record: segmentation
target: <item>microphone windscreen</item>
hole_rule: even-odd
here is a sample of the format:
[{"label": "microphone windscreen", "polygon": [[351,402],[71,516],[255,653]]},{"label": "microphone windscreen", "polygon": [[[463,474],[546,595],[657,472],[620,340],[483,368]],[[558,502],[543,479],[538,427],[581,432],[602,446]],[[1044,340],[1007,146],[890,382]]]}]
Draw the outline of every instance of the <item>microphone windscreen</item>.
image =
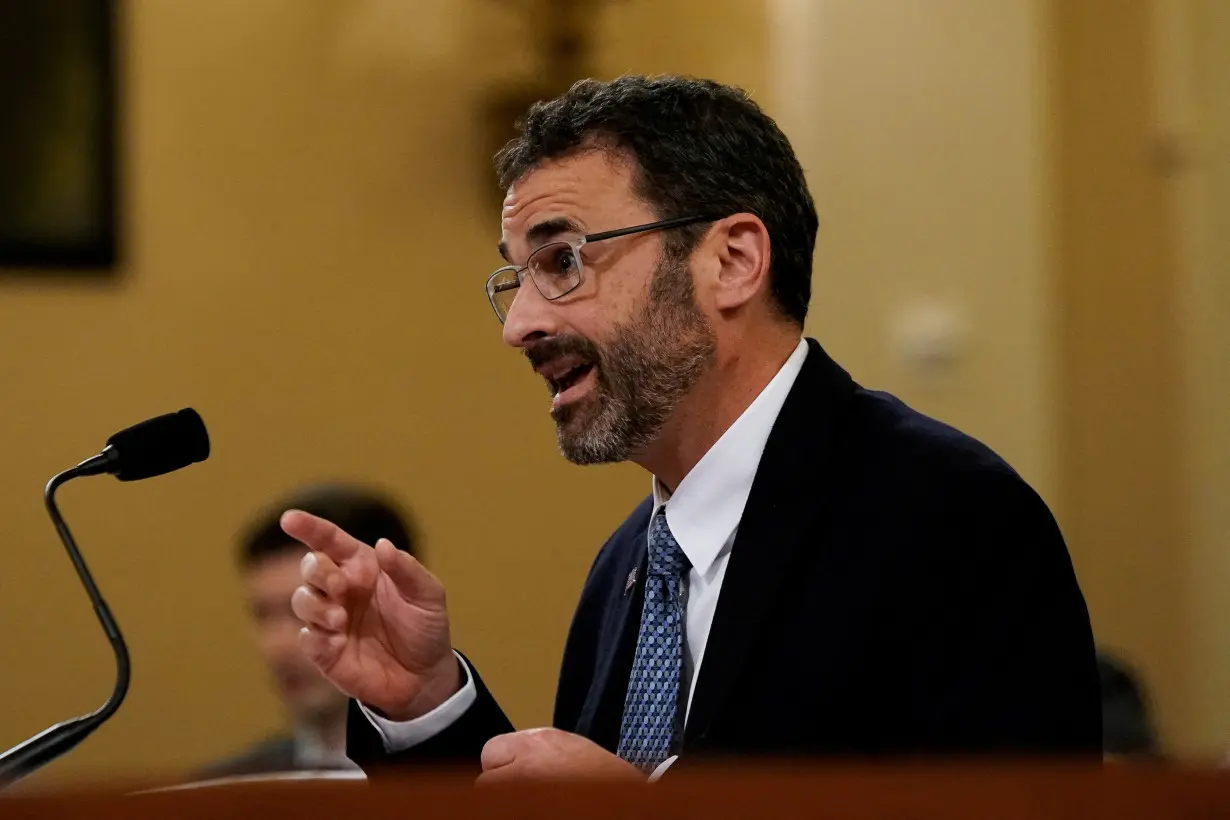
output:
[{"label": "microphone windscreen", "polygon": [[148,419],[113,435],[107,442],[108,447],[114,448],[115,460],[110,471],[121,481],[139,480],[164,474],[204,460],[209,456],[210,446],[207,430],[199,414],[190,407],[177,412]]}]

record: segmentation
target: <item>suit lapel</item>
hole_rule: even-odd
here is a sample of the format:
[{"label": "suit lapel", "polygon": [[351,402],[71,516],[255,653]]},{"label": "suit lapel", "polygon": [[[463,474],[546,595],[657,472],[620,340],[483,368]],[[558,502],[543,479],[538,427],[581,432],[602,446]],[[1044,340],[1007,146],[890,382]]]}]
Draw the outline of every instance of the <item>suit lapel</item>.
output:
[{"label": "suit lapel", "polygon": [[815,341],[808,339],[809,353],[767,440],[732,550],[700,669],[684,739],[685,747],[702,744],[761,630],[777,593],[803,549],[820,547],[807,539],[826,515],[833,493],[829,485],[835,473],[832,456],[835,421],[855,387],[849,376],[829,358]]},{"label": "suit lapel", "polygon": [[627,684],[633,658],[643,604],[647,554],[647,526],[634,531],[635,542],[627,550],[629,560],[616,579],[618,588],[611,590],[612,600],[607,609],[600,634],[591,689],[586,699],[578,726],[578,731],[603,746],[613,750],[618,742]]}]

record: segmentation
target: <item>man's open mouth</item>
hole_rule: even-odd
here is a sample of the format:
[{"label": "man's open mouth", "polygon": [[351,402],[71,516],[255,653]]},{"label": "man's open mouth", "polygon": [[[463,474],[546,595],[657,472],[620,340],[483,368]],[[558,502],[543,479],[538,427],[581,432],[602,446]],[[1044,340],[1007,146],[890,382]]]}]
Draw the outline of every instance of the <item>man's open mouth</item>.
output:
[{"label": "man's open mouth", "polygon": [[581,381],[593,368],[592,363],[582,363],[547,380],[553,394],[558,396]]}]

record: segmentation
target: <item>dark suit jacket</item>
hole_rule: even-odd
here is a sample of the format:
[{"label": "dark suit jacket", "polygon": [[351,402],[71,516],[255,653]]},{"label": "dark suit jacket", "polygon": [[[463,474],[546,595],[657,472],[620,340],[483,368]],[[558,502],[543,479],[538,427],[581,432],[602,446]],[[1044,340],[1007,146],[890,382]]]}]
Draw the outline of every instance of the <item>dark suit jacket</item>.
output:
[{"label": "dark suit jacket", "polygon": [[[891,395],[862,389],[810,339],[808,356],[767,441],[731,553],[683,739],[681,761],[712,755],[820,755],[1101,754],[1099,681],[1088,613],[1061,534],[1043,501],[1003,460],[981,443],[904,405]],[[641,612],[651,499],[645,499],[601,548],[583,589],[565,645],[553,724],[615,750]],[[407,761],[476,761],[486,739],[513,728],[480,680],[477,702],[462,719],[433,739],[402,753],[386,755],[377,734],[356,708],[351,713],[348,754],[367,770]],[[625,580],[638,565],[640,582],[625,595]]]}]

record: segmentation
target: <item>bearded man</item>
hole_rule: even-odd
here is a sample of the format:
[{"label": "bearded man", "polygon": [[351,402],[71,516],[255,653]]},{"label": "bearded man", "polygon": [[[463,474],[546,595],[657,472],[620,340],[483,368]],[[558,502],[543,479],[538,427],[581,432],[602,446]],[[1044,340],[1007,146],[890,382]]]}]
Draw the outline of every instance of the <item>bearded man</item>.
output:
[{"label": "bearded man", "polygon": [[802,331],[810,296],[817,214],[799,162],[778,126],[739,89],[693,78],[627,76],[611,82],[583,81],[558,98],[532,106],[496,163],[506,193],[499,250],[506,263],[486,283],[506,344],[520,348],[551,390],[560,451],[577,465],[632,460],[652,474],[652,491],[598,552],[572,622],[560,672],[553,727],[516,732],[473,666],[451,646],[443,587],[425,568],[384,541],[366,545],[325,520],[293,510],[282,517],[284,530],[311,549],[293,600],[305,648],[327,678],[352,697],[348,754],[367,770],[430,761],[472,760],[487,780],[580,776],[652,779],[692,761],[739,755],[808,756],[1027,754],[1101,756],[1099,683],[1088,613],[1062,535],[1040,497],[990,448],[880,392],[863,389]]}]

